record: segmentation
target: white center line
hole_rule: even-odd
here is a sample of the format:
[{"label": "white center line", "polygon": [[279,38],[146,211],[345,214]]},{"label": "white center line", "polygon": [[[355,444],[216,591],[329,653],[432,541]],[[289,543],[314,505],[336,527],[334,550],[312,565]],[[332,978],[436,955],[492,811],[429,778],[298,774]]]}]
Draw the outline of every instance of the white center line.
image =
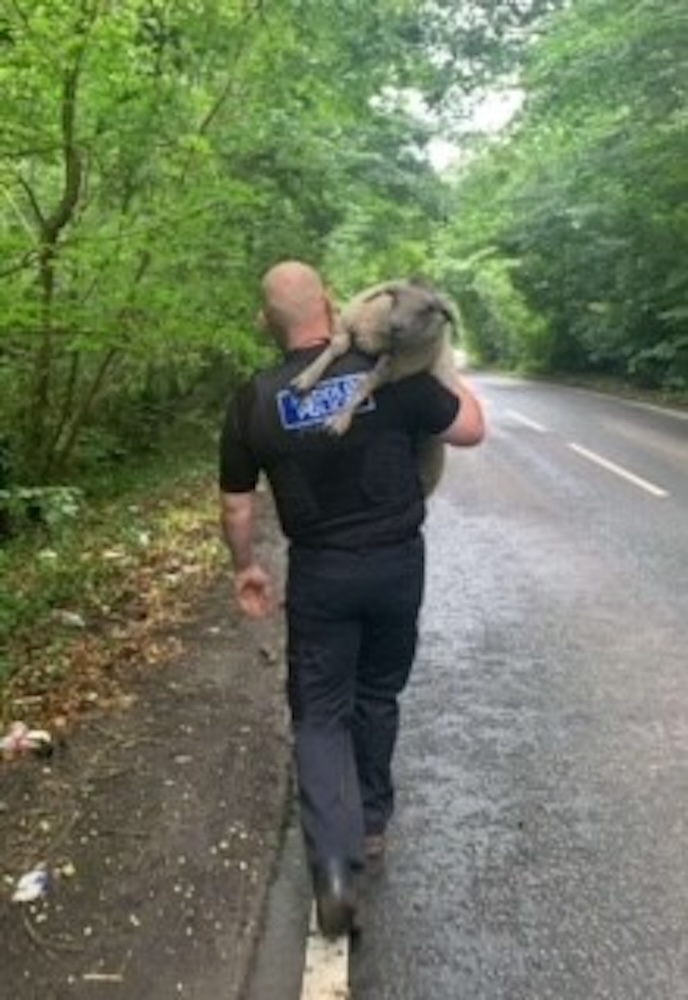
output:
[{"label": "white center line", "polygon": [[542,433],[546,433],[547,428],[530,418],[514,410],[510,409],[506,411],[506,415],[512,418],[533,430]]},{"label": "white center line", "polygon": [[318,931],[315,909],[313,905],[307,942],[301,996],[300,1000],[346,1000],[350,997],[349,982],[349,936],[343,936],[334,940],[328,940]]},{"label": "white center line", "polygon": [[596,453],[574,443],[569,443],[569,448],[576,453],[594,463],[644,490],[657,498],[665,498],[670,495],[667,491],[643,478],[636,475],[628,470],[601,456]]}]

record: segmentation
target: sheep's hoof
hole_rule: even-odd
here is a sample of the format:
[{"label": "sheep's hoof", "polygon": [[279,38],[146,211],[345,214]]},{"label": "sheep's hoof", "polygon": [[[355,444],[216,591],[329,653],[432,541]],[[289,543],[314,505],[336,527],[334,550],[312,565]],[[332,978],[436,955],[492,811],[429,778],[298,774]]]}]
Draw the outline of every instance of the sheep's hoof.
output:
[{"label": "sheep's hoof", "polygon": [[342,411],[336,415],[329,418],[325,423],[326,430],[331,434],[335,436],[341,436],[349,430],[352,420],[352,414],[346,411]]},{"label": "sheep's hoof", "polygon": [[317,382],[317,378],[312,377],[306,370],[291,381],[291,386],[297,393],[301,395],[305,394],[311,390]]}]

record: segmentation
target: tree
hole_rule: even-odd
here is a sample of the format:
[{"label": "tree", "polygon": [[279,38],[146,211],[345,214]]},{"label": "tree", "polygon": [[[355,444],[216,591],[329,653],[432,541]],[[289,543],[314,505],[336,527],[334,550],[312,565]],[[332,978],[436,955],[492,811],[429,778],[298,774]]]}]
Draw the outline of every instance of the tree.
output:
[{"label": "tree", "polygon": [[523,113],[511,133],[492,144],[470,166],[459,182],[456,199],[462,210],[461,231],[455,226],[453,247],[473,252],[490,244],[519,264],[512,271],[515,289],[548,324],[548,343],[542,345],[542,362],[559,369],[586,368],[624,375],[652,384],[678,388],[688,385],[688,282],[685,265],[688,258],[686,124],[688,114],[688,13],[678,0],[637,2],[630,6],[620,0],[581,0],[553,19],[531,52],[523,78],[527,96]]},{"label": "tree", "polygon": [[6,0],[0,19],[0,80],[4,96],[0,162],[0,408],[15,479],[28,483],[61,481],[90,442],[102,451],[146,437],[157,415],[221,370],[229,375],[255,365],[264,350],[252,334],[256,275],[278,257],[297,256],[331,264],[339,284],[348,290],[369,275],[423,267],[444,212],[442,190],[419,154],[430,133],[409,114],[392,110],[396,99],[412,90],[437,109],[445,96],[522,46],[524,27],[551,5],[543,0],[455,5],[435,0],[342,0],[52,0],[46,3]]}]

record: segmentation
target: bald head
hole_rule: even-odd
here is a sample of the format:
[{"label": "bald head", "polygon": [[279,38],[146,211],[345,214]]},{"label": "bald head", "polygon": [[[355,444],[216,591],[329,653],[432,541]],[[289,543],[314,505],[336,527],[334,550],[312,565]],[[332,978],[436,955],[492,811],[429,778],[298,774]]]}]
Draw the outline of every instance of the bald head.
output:
[{"label": "bald head", "polygon": [[332,311],[329,298],[321,278],[315,269],[298,261],[285,261],[276,265],[265,274],[262,283],[263,311],[268,326],[282,346],[293,347],[308,346],[308,342],[321,340],[331,333]]}]

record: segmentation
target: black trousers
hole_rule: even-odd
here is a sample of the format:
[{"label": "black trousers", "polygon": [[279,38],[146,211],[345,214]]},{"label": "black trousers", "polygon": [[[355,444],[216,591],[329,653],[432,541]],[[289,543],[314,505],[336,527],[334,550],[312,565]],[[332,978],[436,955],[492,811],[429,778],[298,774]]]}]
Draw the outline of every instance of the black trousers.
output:
[{"label": "black trousers", "polygon": [[310,864],[337,857],[357,865],[363,862],[363,835],[383,831],[395,807],[391,766],[399,725],[398,697],[408,680],[417,644],[417,625],[424,585],[424,542],[420,535],[404,543],[364,552],[291,548],[287,590],[288,658],[288,695],[293,724],[302,825]]}]

